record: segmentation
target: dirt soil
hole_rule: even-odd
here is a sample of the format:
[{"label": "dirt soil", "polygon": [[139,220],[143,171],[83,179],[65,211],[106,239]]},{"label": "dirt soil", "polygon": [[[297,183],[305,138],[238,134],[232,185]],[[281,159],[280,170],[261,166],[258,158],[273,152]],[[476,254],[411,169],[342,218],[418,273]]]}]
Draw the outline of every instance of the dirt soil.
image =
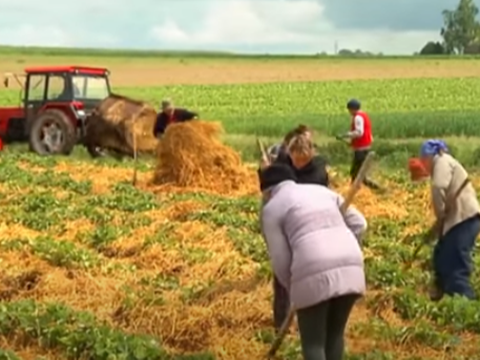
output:
[{"label": "dirt soil", "polygon": [[214,59],[149,59],[135,58],[129,59],[111,58],[84,58],[77,59],[56,57],[52,58],[38,58],[16,59],[12,57],[1,59],[0,68],[4,71],[22,72],[25,66],[62,64],[67,65],[73,63],[94,66],[106,66],[111,70],[113,83],[117,86],[156,86],[174,84],[220,84],[281,82],[335,80],[374,79],[460,77],[480,76],[480,61],[474,60],[435,60],[412,59],[405,60],[377,59],[372,60],[324,59],[280,60],[258,59],[249,60],[237,59],[220,60]]}]

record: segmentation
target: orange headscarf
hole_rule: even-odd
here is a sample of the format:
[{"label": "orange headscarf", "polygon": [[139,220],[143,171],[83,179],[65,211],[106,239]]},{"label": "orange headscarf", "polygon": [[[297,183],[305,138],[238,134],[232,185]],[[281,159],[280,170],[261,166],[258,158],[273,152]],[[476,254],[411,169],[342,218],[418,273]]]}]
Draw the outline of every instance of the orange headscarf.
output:
[{"label": "orange headscarf", "polygon": [[419,181],[429,177],[429,175],[422,161],[418,158],[410,158],[408,162],[408,168],[411,176],[411,180],[414,181]]}]

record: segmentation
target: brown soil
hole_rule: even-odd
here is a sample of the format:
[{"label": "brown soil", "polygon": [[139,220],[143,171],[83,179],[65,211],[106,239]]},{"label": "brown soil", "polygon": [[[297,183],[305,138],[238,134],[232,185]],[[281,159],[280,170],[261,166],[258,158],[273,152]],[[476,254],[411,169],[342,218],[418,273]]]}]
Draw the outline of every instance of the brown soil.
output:
[{"label": "brown soil", "polygon": [[358,60],[334,59],[276,60],[260,59],[254,60],[231,59],[227,60],[207,59],[158,59],[84,58],[77,59],[56,57],[52,58],[41,57],[21,59],[10,57],[0,60],[0,69],[7,71],[22,72],[24,67],[47,64],[65,64],[79,63],[92,66],[106,66],[112,71],[112,83],[118,86],[156,86],[170,84],[213,84],[283,82],[333,80],[366,79],[379,79],[441,77],[467,77],[480,75],[479,60],[429,60],[417,59],[395,60],[390,59]]}]

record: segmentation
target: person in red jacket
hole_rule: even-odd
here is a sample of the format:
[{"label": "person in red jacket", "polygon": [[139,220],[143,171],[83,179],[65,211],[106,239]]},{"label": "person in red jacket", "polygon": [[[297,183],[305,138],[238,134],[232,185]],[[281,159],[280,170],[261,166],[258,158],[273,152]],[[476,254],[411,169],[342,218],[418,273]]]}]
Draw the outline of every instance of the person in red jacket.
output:
[{"label": "person in red jacket", "polygon": [[[357,175],[370,150],[373,143],[373,137],[371,123],[369,116],[365,112],[361,110],[361,105],[359,101],[355,99],[353,99],[347,102],[347,108],[351,116],[351,126],[350,131],[345,134],[339,136],[336,138],[350,139],[352,150],[353,148],[353,158],[350,171],[351,181],[353,182]],[[364,184],[373,189],[379,190],[381,188],[376,183],[365,177]]]}]

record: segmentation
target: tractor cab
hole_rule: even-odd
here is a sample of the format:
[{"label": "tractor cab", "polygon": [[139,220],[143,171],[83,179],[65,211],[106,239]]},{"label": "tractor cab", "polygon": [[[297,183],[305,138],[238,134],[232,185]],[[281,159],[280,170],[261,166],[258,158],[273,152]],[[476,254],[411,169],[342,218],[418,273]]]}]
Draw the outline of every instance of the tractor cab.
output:
[{"label": "tractor cab", "polygon": [[[10,78],[14,78],[21,87],[21,103],[18,107],[0,108],[0,136],[5,142],[20,141],[28,141],[32,150],[43,155],[59,153],[68,154],[73,150],[74,146],[84,135],[85,121],[89,114],[98,103],[110,95],[109,73],[107,69],[77,66],[47,66],[26,68],[24,75],[17,75],[9,74],[4,81],[5,86],[9,87]],[[20,81],[20,77],[24,77],[24,81]]]}]

